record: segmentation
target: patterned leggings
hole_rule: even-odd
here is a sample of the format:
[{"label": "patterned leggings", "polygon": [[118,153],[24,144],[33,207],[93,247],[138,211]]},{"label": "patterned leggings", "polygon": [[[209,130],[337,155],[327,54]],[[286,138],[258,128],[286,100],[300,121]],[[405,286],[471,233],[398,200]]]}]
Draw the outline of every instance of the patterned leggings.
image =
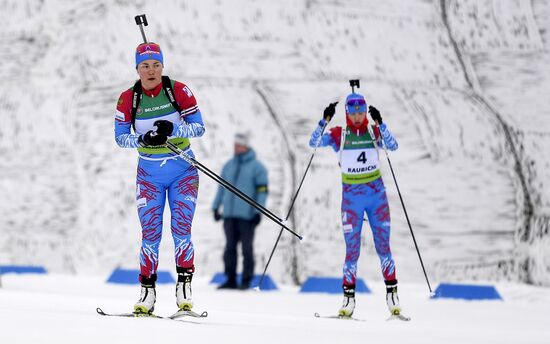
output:
[{"label": "patterned leggings", "polygon": [[384,185],[382,178],[380,178],[365,184],[343,184],[343,194],[341,207],[343,232],[346,246],[346,251],[345,262],[343,268],[343,284],[346,286],[354,286],[356,281],[357,263],[360,254],[361,238],[361,234],[363,223],[363,215],[366,213],[372,231],[375,247],[381,263],[381,268],[383,276],[386,281],[395,280],[395,267],[390,248],[390,212]]},{"label": "patterned leggings", "polygon": [[175,261],[177,267],[192,268],[194,260],[194,250],[191,238],[191,230],[199,184],[197,169],[180,159],[172,159],[161,161],[155,161],[145,160],[140,158],[138,163],[136,185],[136,199],[139,217],[142,229],[142,242],[140,254],[140,268],[142,276],[148,278],[157,271],[158,263],[159,246],[161,241],[163,221],[163,212],[167,194],[171,215],[171,230],[175,247]]}]

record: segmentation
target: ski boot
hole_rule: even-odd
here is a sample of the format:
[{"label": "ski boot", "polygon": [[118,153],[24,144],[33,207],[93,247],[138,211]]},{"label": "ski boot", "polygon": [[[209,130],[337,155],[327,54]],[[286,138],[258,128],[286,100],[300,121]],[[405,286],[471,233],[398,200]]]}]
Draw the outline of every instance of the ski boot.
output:
[{"label": "ski boot", "polygon": [[397,292],[397,280],[391,280],[389,281],[385,281],[386,287],[386,300],[388,308],[391,314],[396,316],[401,314],[401,308],[399,304],[399,298]]},{"label": "ski boot", "polygon": [[176,286],[176,302],[179,309],[188,311],[192,309],[193,305],[192,296],[191,283],[194,271],[194,267],[188,268],[183,268],[178,266],[177,269],[178,276],[178,280]]},{"label": "ski boot", "polygon": [[342,305],[342,307],[340,308],[338,313],[340,317],[351,317],[354,311],[355,305],[355,286],[343,286],[344,297]]},{"label": "ski boot", "polygon": [[157,278],[157,274],[152,274],[151,277],[146,277],[140,274],[141,288],[141,292],[140,297],[138,301],[134,306],[134,314],[139,315],[149,315],[153,313],[154,309],[154,305],[156,301],[156,294],[155,283]]}]

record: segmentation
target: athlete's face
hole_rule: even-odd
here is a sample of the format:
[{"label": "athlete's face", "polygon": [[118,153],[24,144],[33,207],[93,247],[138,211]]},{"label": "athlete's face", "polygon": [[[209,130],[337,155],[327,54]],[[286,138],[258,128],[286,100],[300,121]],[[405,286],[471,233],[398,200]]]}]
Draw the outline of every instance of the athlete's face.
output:
[{"label": "athlete's face", "polygon": [[152,59],[150,60],[146,60],[140,63],[137,68],[137,71],[144,89],[149,90],[153,89],[161,83],[162,74],[163,70],[163,66],[161,62]]},{"label": "athlete's face", "polygon": [[366,112],[358,112],[354,113],[351,113],[347,114],[351,121],[355,126],[357,126],[361,125],[364,121],[366,116]]}]

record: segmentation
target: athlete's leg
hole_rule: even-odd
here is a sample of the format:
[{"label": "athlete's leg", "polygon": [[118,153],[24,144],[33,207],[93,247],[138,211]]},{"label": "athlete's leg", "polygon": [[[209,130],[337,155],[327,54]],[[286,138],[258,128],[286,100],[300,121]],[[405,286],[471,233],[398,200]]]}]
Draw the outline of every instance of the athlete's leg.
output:
[{"label": "athlete's leg", "polygon": [[396,278],[395,264],[391,253],[390,244],[390,227],[391,223],[389,206],[384,184],[381,178],[366,184],[369,189],[368,204],[367,202],[366,211],[373,236],[376,251],[380,260],[382,273],[385,281],[394,281]]},{"label": "athlete's leg", "polygon": [[342,226],[346,248],[345,262],[343,268],[343,283],[344,287],[355,287],[357,268],[357,263],[360,254],[361,240],[361,233],[363,220],[364,204],[364,194],[360,184],[350,185],[352,184],[343,184],[343,191],[341,208],[342,222]]},{"label": "athlete's leg", "polygon": [[168,199],[171,212],[171,230],[175,246],[175,261],[177,267],[186,268],[193,268],[194,260],[194,249],[191,237],[191,232],[199,184],[198,174],[196,168],[191,166],[183,161],[178,160],[168,162],[165,167],[176,169],[175,174],[175,178],[170,185],[168,189]]},{"label": "athlete's leg", "polygon": [[157,170],[158,164],[140,159],[138,165],[136,184],[136,198],[138,213],[142,229],[142,243],[140,253],[140,282],[142,278],[149,278],[156,273],[158,265],[158,254],[162,233],[163,215],[163,211],[165,203],[165,188],[159,180]]}]

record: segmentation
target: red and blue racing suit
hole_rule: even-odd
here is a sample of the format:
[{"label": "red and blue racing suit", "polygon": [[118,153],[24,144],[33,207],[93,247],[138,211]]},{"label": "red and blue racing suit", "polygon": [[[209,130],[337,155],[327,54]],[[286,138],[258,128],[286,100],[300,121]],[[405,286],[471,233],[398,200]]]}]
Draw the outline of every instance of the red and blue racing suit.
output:
[{"label": "red and blue racing suit", "polygon": [[176,157],[164,146],[142,147],[138,142],[139,136],[157,128],[152,124],[158,120],[169,120],[175,125],[169,140],[189,155],[194,156],[190,148],[189,138],[201,137],[205,131],[201,114],[194,96],[188,86],[176,81],[171,81],[176,101],[181,109],[181,114],[173,107],[160,84],[152,90],[144,89],[135,118],[135,134],[131,133],[132,123],[131,116],[133,89],[126,90],[119,97],[115,121],[115,140],[121,148],[137,148],[139,155],[136,183],[136,202],[142,230],[142,243],[140,253],[140,280],[156,274],[159,260],[158,256],[163,224],[163,211],[167,197],[171,213],[171,231],[175,246],[175,261],[178,270],[194,271],[194,248],[191,239],[191,230],[198,191],[199,182],[197,170],[185,161]]},{"label": "red and blue racing suit", "polygon": [[377,127],[369,128],[367,124],[359,128],[352,128],[348,125],[345,129],[334,127],[327,133],[321,134],[326,122],[323,118],[313,133],[309,143],[312,148],[330,146],[339,154],[342,173],[342,199],[341,206],[342,226],[346,247],[345,261],[343,267],[343,287],[355,288],[357,264],[360,253],[362,227],[364,214],[366,214],[373,236],[376,251],[380,260],[383,278],[387,282],[396,282],[395,264],[390,249],[390,212],[384,184],[380,173],[377,147],[382,147],[381,136],[387,149],[394,150],[398,148],[398,144],[384,123]]}]

